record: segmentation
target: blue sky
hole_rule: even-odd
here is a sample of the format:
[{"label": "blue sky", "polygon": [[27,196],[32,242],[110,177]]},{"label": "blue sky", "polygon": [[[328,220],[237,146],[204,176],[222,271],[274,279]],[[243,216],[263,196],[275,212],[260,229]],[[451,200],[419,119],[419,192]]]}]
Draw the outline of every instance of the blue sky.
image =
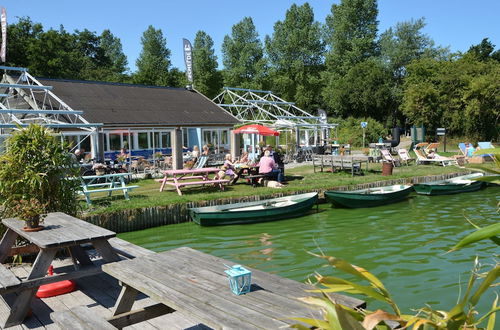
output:
[{"label": "blue sky", "polygon": [[[149,25],[161,29],[167,40],[167,46],[172,52],[171,61],[174,66],[184,70],[182,47],[182,38],[187,38],[193,41],[197,30],[204,30],[214,39],[216,53],[221,63],[220,48],[225,35],[230,34],[232,26],[246,16],[252,17],[262,40],[266,34],[272,34],[274,23],[279,20],[283,20],[287,9],[294,3],[301,5],[307,1],[271,0],[250,0],[244,1],[232,0],[190,0],[186,1],[172,0],[155,1],[103,0],[67,1],[59,0],[40,1],[28,0],[4,0],[0,5],[7,9],[8,22],[15,23],[19,17],[29,16],[34,22],[42,23],[45,29],[52,27],[57,29],[62,24],[68,31],[88,29],[99,34],[105,29],[110,29],[113,34],[120,38],[131,69],[135,70],[135,62],[141,51],[140,37]],[[433,39],[437,45],[449,46],[452,51],[466,51],[472,44],[478,44],[485,36],[500,49],[500,0],[417,0],[379,0],[379,34],[399,22],[424,17],[427,24],[423,31]],[[331,5],[341,1],[310,0],[317,21],[324,23],[326,16],[330,13]]]}]

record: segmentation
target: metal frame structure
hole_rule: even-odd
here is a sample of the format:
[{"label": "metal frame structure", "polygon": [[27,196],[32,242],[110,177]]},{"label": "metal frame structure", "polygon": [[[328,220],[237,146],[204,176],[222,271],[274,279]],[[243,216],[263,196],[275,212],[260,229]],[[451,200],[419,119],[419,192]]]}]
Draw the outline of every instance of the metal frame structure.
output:
[{"label": "metal frame structure", "polygon": [[45,86],[28,73],[27,68],[0,66],[0,70],[5,70],[0,83],[0,135],[4,136],[9,134],[20,127],[25,127],[32,123],[35,123],[62,131],[67,134],[69,130],[73,130],[77,129],[79,133],[85,132],[87,136],[91,137],[93,157],[98,149],[97,129],[103,124],[93,123],[89,123],[82,115],[84,111],[78,111],[71,108],[52,92],[52,86]]},{"label": "metal frame structure", "polygon": [[[213,99],[215,103],[229,112],[241,121],[245,123],[256,123],[269,125],[280,131],[294,129],[298,132],[299,128],[305,130],[306,134],[306,140],[309,131],[313,130],[316,137],[319,130],[323,131],[337,128],[338,124],[327,124],[320,116],[314,116],[298,107],[292,102],[288,102],[275,95],[271,91],[226,87],[224,87],[222,92]],[[317,137],[313,140],[317,141]]]}]

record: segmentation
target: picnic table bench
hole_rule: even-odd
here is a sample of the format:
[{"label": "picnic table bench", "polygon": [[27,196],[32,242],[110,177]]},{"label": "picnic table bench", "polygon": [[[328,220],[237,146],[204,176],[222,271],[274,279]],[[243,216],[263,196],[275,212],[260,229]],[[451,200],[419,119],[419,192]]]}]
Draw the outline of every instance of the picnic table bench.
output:
[{"label": "picnic table bench", "polygon": [[[249,293],[237,296],[232,293],[225,272],[226,266],[235,263],[186,247],[182,247],[168,251],[114,263],[109,263],[102,266],[103,271],[119,280],[123,287],[115,305],[114,315],[107,321],[118,328],[138,323],[159,315],[176,311],[191,316],[203,325],[218,329],[276,329],[288,326],[298,322],[288,318],[293,317],[311,317],[322,318],[320,311],[296,299],[312,294],[305,291],[314,287],[247,267],[252,273],[252,287]],[[157,303],[147,309],[131,310],[138,293],[144,293]],[[336,294],[332,294],[335,300],[352,308],[365,307],[364,301]]]},{"label": "picnic table bench", "polygon": [[132,173],[114,173],[112,174],[82,176],[80,177],[81,181],[81,192],[85,197],[87,204],[92,204],[90,196],[93,193],[108,192],[108,196],[111,196],[112,192],[122,190],[126,200],[129,200],[128,192],[133,189],[140,187],[136,185],[127,185],[125,178],[132,176]]},{"label": "picnic table bench", "polygon": [[[0,262],[3,263],[9,255],[18,236],[20,236],[38,247],[39,251],[30,273],[26,278],[21,280],[2,264],[0,264],[0,326],[7,327],[20,324],[28,312],[30,304],[40,285],[89,276],[101,273],[101,268],[93,263],[81,245],[91,243],[102,257],[105,262],[111,262],[120,261],[119,257],[107,240],[117,235],[116,233],[83,221],[60,212],[48,213],[44,221],[44,229],[36,232],[27,232],[23,231],[24,222],[15,218],[3,219],[2,222],[7,229],[0,243]],[[60,248],[66,248],[70,251],[76,270],[74,271],[58,272],[51,276],[46,276],[47,270]],[[17,295],[13,297],[9,293],[14,293]]]},{"label": "picnic table bench", "polygon": [[[208,175],[217,173],[221,170],[217,168],[199,168],[195,169],[191,169],[171,170],[164,171],[164,178],[156,180],[162,183],[160,188],[160,192],[164,190],[165,185],[171,185],[175,187],[179,195],[182,195],[180,188],[184,186],[191,186],[196,185],[201,186],[209,184],[216,185],[222,190],[224,189],[224,184],[228,184],[231,180],[223,179],[210,179]],[[188,180],[196,180],[194,181],[186,181]]]}]

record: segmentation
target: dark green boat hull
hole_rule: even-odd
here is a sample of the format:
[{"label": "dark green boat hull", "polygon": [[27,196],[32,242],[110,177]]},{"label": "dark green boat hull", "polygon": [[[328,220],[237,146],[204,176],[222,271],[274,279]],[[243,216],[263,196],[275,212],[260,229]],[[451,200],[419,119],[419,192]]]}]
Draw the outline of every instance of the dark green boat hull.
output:
[{"label": "dark green boat hull", "polygon": [[468,192],[472,192],[477,191],[481,189],[485,186],[485,183],[481,181],[475,181],[470,184],[415,184],[414,187],[415,191],[419,194],[428,195],[444,195],[461,193]]},{"label": "dark green boat hull", "polygon": [[[232,225],[235,224],[247,224],[280,220],[298,217],[307,214],[316,203],[318,198],[317,194],[312,197],[305,199],[294,204],[283,207],[274,207],[270,206],[267,208],[257,210],[243,211],[227,211],[205,212],[199,212],[201,208],[189,210],[190,215],[194,222],[202,226]],[[242,207],[249,205],[258,205],[258,202],[252,202],[248,203],[243,203],[231,204],[231,206],[235,206],[239,205]],[[263,204],[267,201],[259,201]]]},{"label": "dark green boat hull", "polygon": [[333,191],[329,191],[325,192],[326,198],[334,204],[338,206],[350,208],[359,208],[372,207],[384,205],[393,203],[398,202],[405,199],[414,189],[410,187],[405,189],[389,193],[383,194],[355,193]]}]

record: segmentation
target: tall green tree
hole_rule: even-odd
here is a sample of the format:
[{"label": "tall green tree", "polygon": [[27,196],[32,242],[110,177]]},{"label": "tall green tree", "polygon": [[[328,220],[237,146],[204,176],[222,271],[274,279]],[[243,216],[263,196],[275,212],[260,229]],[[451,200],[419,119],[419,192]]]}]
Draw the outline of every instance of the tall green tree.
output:
[{"label": "tall green tree", "polygon": [[121,41],[120,39],[112,34],[110,30],[106,29],[101,34],[99,40],[99,45],[110,62],[110,68],[112,75],[107,79],[110,81],[122,82],[128,69],[127,67],[128,63],[126,55],[123,52]]},{"label": "tall green tree", "polygon": [[166,40],[163,36],[161,29],[156,29],[150,25],[141,38],[142,50],[139,57],[136,62],[137,70],[133,77],[133,82],[140,84],[164,86],[169,85],[169,69],[171,65],[170,58],[171,53],[165,44],[167,44]]},{"label": "tall green tree", "polygon": [[212,39],[208,34],[203,31],[198,31],[194,40],[193,61],[194,87],[200,92],[210,98],[215,97],[222,87],[222,75],[217,69],[218,64],[217,62],[217,58],[214,51],[214,44]]},{"label": "tall green tree", "polygon": [[378,11],[376,0],[341,0],[340,4],[333,4],[331,8],[331,14],[326,17],[325,38],[330,50],[326,58],[326,62],[328,71],[340,74],[346,73],[351,67],[373,56],[377,56],[377,49],[376,40],[378,28],[378,23],[377,19]]},{"label": "tall green tree", "polygon": [[394,28],[390,28],[381,34],[379,42],[382,61],[392,73],[392,84],[391,92],[393,101],[391,105],[391,116],[393,123],[397,122],[401,123],[405,120],[399,110],[403,98],[402,87],[406,73],[406,66],[414,60],[422,58],[429,58],[444,59],[448,54],[448,50],[434,46],[434,41],[428,36],[421,31],[425,26],[425,22],[423,18],[397,23]]},{"label": "tall green tree", "polygon": [[80,79],[81,61],[75,57],[79,50],[74,50],[75,42],[75,36],[69,33],[61,26],[59,30],[51,29],[40,34],[39,38],[34,39],[32,43],[28,46],[29,69],[32,74],[52,78]]},{"label": "tall green tree", "polygon": [[405,71],[405,67],[413,60],[425,57],[436,58],[443,58],[447,53],[447,49],[436,48],[433,40],[421,31],[426,26],[424,18],[402,22],[396,24],[395,28],[390,28],[381,34],[379,44],[382,59],[394,73],[395,78],[400,81],[404,77]]},{"label": "tall green tree", "polygon": [[36,42],[43,32],[43,26],[39,23],[33,23],[29,17],[20,17],[17,23],[11,24],[8,25],[7,32],[8,39],[6,53],[6,65],[18,67],[29,67],[31,62],[29,58],[29,51],[30,45]]},{"label": "tall green tree", "polygon": [[[327,15],[324,36],[330,51],[326,54],[326,70],[323,74],[325,87],[322,92],[324,101],[331,112],[341,116],[352,115],[358,117],[363,116],[364,109],[371,105],[373,101],[358,108],[350,107],[351,102],[343,102],[345,92],[341,88],[346,85],[345,75],[353,77],[354,73],[361,75],[354,80],[363,81],[363,76],[368,73],[358,70],[361,68],[374,69],[373,62],[365,66],[358,65],[378,55],[376,40],[378,25],[377,16],[378,12],[376,0],[341,0],[340,4],[334,4],[331,8],[331,14]],[[383,108],[372,109],[372,112],[385,112]],[[384,104],[381,99],[377,104]],[[369,89],[376,89],[375,85]],[[387,100],[386,95],[382,99]]]},{"label": "tall green tree", "polygon": [[301,6],[294,4],[288,9],[284,20],[276,22],[274,26],[274,31],[271,37],[266,36],[266,52],[270,60],[271,76],[273,90],[287,100],[294,101],[301,107],[310,109],[318,107],[320,103],[320,89],[321,83],[320,72],[323,68],[324,45],[321,39],[321,31],[320,24],[314,20],[314,14],[310,5],[306,3]]},{"label": "tall green tree", "polygon": [[231,35],[225,35],[222,47],[223,62],[224,68],[223,72],[224,84],[227,86],[245,88],[265,88],[266,70],[266,61],[263,54],[263,47],[251,17],[246,17],[232,27]]},{"label": "tall green tree", "polygon": [[485,61],[489,59],[493,59],[500,62],[500,50],[494,51],[495,47],[488,39],[489,38],[484,38],[480,44],[471,46],[465,55],[474,56],[477,60]]}]

